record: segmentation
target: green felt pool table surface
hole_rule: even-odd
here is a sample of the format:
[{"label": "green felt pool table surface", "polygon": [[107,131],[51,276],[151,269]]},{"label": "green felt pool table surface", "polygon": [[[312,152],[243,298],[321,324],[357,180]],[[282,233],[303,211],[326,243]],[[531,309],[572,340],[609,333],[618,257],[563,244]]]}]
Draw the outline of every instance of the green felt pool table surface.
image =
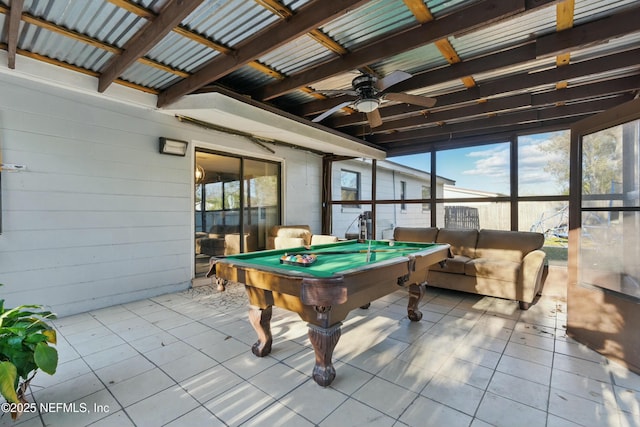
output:
[{"label": "green felt pool table surface", "polygon": [[[431,243],[397,242],[371,240],[362,242],[352,240],[329,244],[313,246],[309,248],[302,247],[256,252],[227,256],[229,261],[247,266],[252,265],[273,270],[280,270],[284,273],[300,274],[318,277],[330,277],[347,273],[351,270],[369,267],[374,267],[374,264],[409,255],[418,252],[443,246]],[[316,255],[316,261],[307,266],[281,263],[281,257],[286,254],[298,254],[301,253],[312,254]],[[370,255],[366,253],[371,249]]]}]

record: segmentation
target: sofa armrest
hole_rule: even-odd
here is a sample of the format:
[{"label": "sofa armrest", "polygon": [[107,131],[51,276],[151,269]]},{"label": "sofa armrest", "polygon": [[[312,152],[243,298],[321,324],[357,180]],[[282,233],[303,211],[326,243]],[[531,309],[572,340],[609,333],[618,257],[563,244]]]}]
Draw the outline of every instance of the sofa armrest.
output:
[{"label": "sofa armrest", "polygon": [[523,296],[525,302],[532,302],[536,295],[541,291],[542,285],[542,277],[546,255],[544,251],[537,249],[525,255],[522,261],[522,276]]}]

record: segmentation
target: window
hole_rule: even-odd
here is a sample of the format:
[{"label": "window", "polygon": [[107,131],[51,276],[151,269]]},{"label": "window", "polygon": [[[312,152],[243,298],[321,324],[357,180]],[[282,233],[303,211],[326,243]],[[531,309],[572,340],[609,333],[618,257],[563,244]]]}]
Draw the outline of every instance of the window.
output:
[{"label": "window", "polygon": [[[430,186],[422,185],[421,196],[422,199],[425,200],[430,199],[431,195],[431,193]],[[423,203],[422,207],[422,211],[425,212],[429,212],[430,210],[430,203]]]},{"label": "window", "polygon": [[360,196],[360,174],[361,173],[347,170],[341,170],[341,200],[359,200]]},{"label": "window", "polygon": [[438,176],[445,176],[451,183],[445,184],[443,193],[444,203],[437,204],[436,217],[437,226],[449,228],[469,228],[476,229],[485,228],[510,230],[510,204],[507,200],[510,196],[510,142],[504,142],[461,148],[444,150],[436,152],[437,170]]},{"label": "window", "polygon": [[518,193],[519,197],[535,196],[568,195],[569,185],[569,150],[570,134],[568,130],[556,132],[519,136],[517,140],[518,154]]},{"label": "window", "polygon": [[406,211],[406,203],[403,202],[406,200],[406,181],[400,181],[400,194],[402,203],[401,204],[401,209],[402,211]]}]

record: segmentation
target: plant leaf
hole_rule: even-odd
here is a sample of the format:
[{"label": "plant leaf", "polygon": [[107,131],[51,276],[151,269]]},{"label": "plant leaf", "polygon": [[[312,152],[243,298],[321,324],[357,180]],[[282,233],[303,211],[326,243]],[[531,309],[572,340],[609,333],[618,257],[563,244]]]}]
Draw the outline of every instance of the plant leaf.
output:
[{"label": "plant leaf", "polygon": [[52,329],[44,331],[41,333],[47,337],[47,342],[54,344],[57,344],[57,338],[56,331]]},{"label": "plant leaf", "polygon": [[55,373],[58,362],[58,354],[56,349],[47,345],[45,342],[41,342],[36,345],[34,356],[34,360],[37,366],[43,371],[51,375]]},{"label": "plant leaf", "polygon": [[0,363],[0,393],[8,402],[13,403],[19,403],[15,388],[15,385],[17,377],[17,370],[15,366],[11,362],[5,361]]},{"label": "plant leaf", "polygon": [[25,337],[24,342],[30,344],[36,344],[40,342],[44,342],[48,341],[46,336],[44,334],[40,333],[30,333]]}]

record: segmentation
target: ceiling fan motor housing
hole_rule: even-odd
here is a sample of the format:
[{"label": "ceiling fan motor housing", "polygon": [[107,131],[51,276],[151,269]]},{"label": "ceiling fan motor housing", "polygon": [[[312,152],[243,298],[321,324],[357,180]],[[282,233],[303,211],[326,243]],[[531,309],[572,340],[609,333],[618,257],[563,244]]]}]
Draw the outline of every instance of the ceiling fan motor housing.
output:
[{"label": "ceiling fan motor housing", "polygon": [[355,91],[359,94],[359,98],[354,103],[354,107],[360,112],[368,113],[378,108],[380,104],[380,100],[377,95],[377,91],[374,86],[377,80],[376,76],[368,75],[362,75],[353,79],[352,84]]}]

